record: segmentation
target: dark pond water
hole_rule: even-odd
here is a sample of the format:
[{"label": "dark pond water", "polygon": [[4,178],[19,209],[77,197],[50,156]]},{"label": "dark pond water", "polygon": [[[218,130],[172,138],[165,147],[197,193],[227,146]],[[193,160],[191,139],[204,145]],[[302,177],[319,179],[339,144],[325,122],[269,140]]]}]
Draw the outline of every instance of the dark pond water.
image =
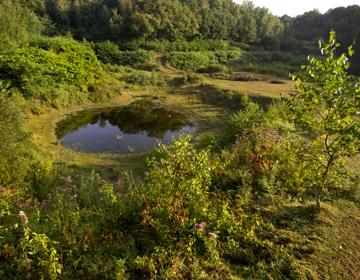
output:
[{"label": "dark pond water", "polygon": [[171,143],[172,135],[177,139],[181,134],[194,133],[195,129],[190,123],[186,122],[186,118],[183,114],[159,108],[150,101],[138,101],[128,106],[122,107],[115,107],[81,111],[75,115],[66,118],[57,123],[56,135],[63,145],[79,151],[91,153],[102,153],[106,152],[120,154],[139,153],[149,150],[155,146],[160,140],[162,144]]}]

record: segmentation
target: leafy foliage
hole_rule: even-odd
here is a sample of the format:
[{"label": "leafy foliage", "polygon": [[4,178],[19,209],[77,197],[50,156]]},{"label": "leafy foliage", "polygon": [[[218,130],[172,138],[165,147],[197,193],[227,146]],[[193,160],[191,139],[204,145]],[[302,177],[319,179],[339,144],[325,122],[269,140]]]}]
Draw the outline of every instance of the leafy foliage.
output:
[{"label": "leafy foliage", "polygon": [[[81,89],[86,89],[89,84],[93,83],[95,74],[99,67],[99,63],[95,55],[89,46],[69,39],[61,38],[44,39],[35,40],[31,42],[29,47],[18,48],[6,53],[0,54],[0,68],[1,72],[0,77],[6,81],[10,82],[10,86],[18,88],[23,94],[27,98],[43,94],[48,95],[50,90],[45,87],[53,87],[57,84],[63,83],[76,85]],[[42,88],[39,93],[39,86]]]},{"label": "leafy foliage", "polygon": [[155,55],[155,52],[149,51],[140,50],[123,52],[119,50],[118,46],[108,41],[100,43],[92,43],[92,46],[97,56],[103,63],[108,64],[108,63],[112,64],[125,65],[131,65],[148,62],[148,61],[153,59]]},{"label": "leafy foliage", "polygon": [[162,53],[173,52],[184,52],[195,51],[199,52],[204,51],[215,51],[226,50],[229,46],[229,42],[224,40],[204,39],[206,40],[192,41],[177,41],[173,42],[165,40],[158,40],[147,42],[140,42],[140,46]]},{"label": "leafy foliage", "polygon": [[21,6],[19,2],[15,2],[10,0],[5,0],[0,3],[0,54],[3,52],[23,44],[27,42],[29,38],[40,34],[43,28],[42,24],[37,17],[32,11],[25,7]]},{"label": "leafy foliage", "polygon": [[168,60],[172,66],[178,69],[185,70],[193,68],[198,68],[201,66],[207,66],[210,64],[224,63],[231,62],[239,60],[242,55],[242,51],[222,51],[218,52],[187,52],[189,53],[174,52],[170,53],[167,57]]},{"label": "leafy foliage", "polygon": [[[360,97],[359,80],[352,82],[353,77],[348,75],[346,71],[349,66],[348,58],[343,54],[337,58],[335,55],[336,48],[340,46],[335,39],[335,32],[331,31],[330,36],[329,43],[323,46],[320,40],[320,45],[322,51],[326,56],[322,61],[315,58],[309,58],[311,65],[302,67],[309,75],[293,76],[297,83],[298,94],[291,94],[291,98],[288,102],[294,114],[294,119],[295,123],[302,131],[306,131],[314,137],[312,145],[303,152],[300,160],[305,162],[310,166],[312,177],[310,187],[314,189],[316,193],[317,204],[319,208],[323,196],[328,190],[328,186],[332,184],[336,184],[337,176],[341,177],[337,163],[341,162],[344,157],[350,157],[358,154],[360,147],[360,122],[356,119],[359,113],[358,108]],[[350,57],[354,52],[351,45],[348,50]]]},{"label": "leafy foliage", "polygon": [[229,71],[229,70],[225,65],[217,64],[210,64],[209,66],[200,68],[196,71],[199,73],[212,73],[221,72],[228,73]]},{"label": "leafy foliage", "polygon": [[[326,13],[322,14],[317,10],[308,11],[302,15],[293,18],[285,15],[281,19],[285,26],[284,33],[285,37],[282,41],[280,49],[290,50],[295,54],[301,54],[306,55],[319,53],[316,49],[316,44],[319,38],[327,38],[329,29],[336,30],[336,37],[342,42],[342,46],[337,47],[338,54],[347,52],[346,46],[353,44],[354,40],[359,40],[360,10],[360,5],[349,5],[348,7],[340,6],[333,9],[329,9]],[[353,57],[349,57],[349,59],[352,64],[351,68],[347,70],[350,74],[354,74],[358,75],[360,71],[360,66],[359,62],[360,53],[356,52]]]},{"label": "leafy foliage", "polygon": [[197,53],[193,52],[185,53],[173,52],[175,53],[170,53],[167,57],[167,58],[171,65],[172,66],[178,69],[185,70],[192,68],[197,68],[201,66],[205,66],[212,62],[217,62],[216,57],[214,54],[210,53]]},{"label": "leafy foliage", "polygon": [[3,85],[0,84],[0,129],[2,133],[0,135],[0,158],[1,162],[0,169],[0,185],[8,185],[15,189],[21,185],[24,186],[23,180],[27,177],[27,173],[30,169],[32,154],[31,150],[34,148],[32,141],[31,134],[25,130],[25,121],[23,115],[23,110],[25,103],[22,97],[14,90],[10,91]]}]

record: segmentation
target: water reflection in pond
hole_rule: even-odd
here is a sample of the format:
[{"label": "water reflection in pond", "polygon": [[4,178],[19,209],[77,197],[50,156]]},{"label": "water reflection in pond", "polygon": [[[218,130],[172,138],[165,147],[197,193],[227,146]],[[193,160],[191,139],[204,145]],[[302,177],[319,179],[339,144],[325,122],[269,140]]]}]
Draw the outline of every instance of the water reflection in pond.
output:
[{"label": "water reflection in pond", "polygon": [[182,134],[195,132],[195,128],[191,124],[186,122],[186,118],[183,114],[162,109],[143,102],[137,102],[131,105],[123,107],[118,107],[104,108],[93,110],[82,111],[57,123],[56,132],[57,137],[61,140],[62,145],[69,147],[78,151],[93,153],[100,153],[107,152],[119,154],[140,153],[151,149],[156,144],[158,139],[163,144],[170,143],[173,135],[176,139]]}]

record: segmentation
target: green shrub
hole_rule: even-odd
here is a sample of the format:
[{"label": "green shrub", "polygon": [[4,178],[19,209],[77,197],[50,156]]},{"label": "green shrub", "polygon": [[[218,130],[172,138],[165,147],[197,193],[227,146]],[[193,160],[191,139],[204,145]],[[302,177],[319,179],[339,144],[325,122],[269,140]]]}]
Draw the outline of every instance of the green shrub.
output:
[{"label": "green shrub", "polygon": [[121,95],[121,89],[119,88],[114,89],[108,88],[102,88],[100,89],[90,93],[88,97],[89,100],[96,103],[101,102],[105,102],[118,96]]},{"label": "green shrub", "polygon": [[139,64],[147,62],[153,59],[156,53],[152,51],[147,51],[139,49],[131,51],[120,51],[118,46],[109,41],[98,43],[92,43],[91,45],[99,60],[105,64],[109,64],[130,65]]},{"label": "green shrub", "polygon": [[[194,68],[198,68],[202,66],[206,66],[211,65],[216,68],[216,64],[220,63],[237,62],[242,57],[242,52],[237,50],[232,51],[208,52],[194,52],[184,53],[176,52],[170,53],[167,57],[167,59],[173,67],[182,70],[186,70]],[[214,68],[214,72],[217,72]],[[199,70],[202,71],[207,71],[205,70]]]},{"label": "green shrub", "polygon": [[16,87],[27,98],[40,96],[44,91],[46,92],[48,87],[55,87],[60,84],[64,83],[78,86],[79,89],[86,87],[88,84],[93,83],[97,72],[100,66],[95,54],[89,45],[80,43],[71,39],[61,38],[53,38],[49,39],[41,38],[31,42],[29,47],[20,47],[0,56],[0,77],[10,83],[10,87]]},{"label": "green shrub", "polygon": [[276,62],[262,66],[259,66],[257,70],[257,72],[261,74],[265,74],[272,75],[280,77],[289,77],[290,74],[292,70],[300,70],[300,68],[295,68],[291,66],[279,62]]},{"label": "green shrub", "polygon": [[133,67],[139,70],[150,71],[150,72],[155,71],[160,71],[160,66],[158,64],[146,62],[145,63],[141,63],[133,65]]},{"label": "green shrub", "polygon": [[170,53],[167,57],[167,59],[174,68],[182,70],[187,70],[193,68],[197,68],[201,66],[206,66],[211,63],[217,63],[217,59],[215,55],[212,53],[194,53],[196,52],[185,53],[173,52],[175,53]]},{"label": "green shrub", "polygon": [[192,74],[191,73],[187,74],[185,73],[182,78],[182,82],[186,84],[187,83],[193,83],[198,82],[205,79],[204,78],[204,77],[200,75]]},{"label": "green shrub", "polygon": [[97,43],[92,43],[91,45],[93,49],[99,60],[105,64],[115,64],[119,61],[117,59],[121,52],[118,47],[118,46],[108,41],[105,42]]},{"label": "green shrub", "polygon": [[239,50],[226,50],[228,51],[224,51],[216,52],[214,53],[219,63],[228,63],[235,62],[239,60],[240,60],[244,53]]},{"label": "green shrub", "polygon": [[244,106],[248,103],[248,94],[245,92],[241,91],[221,90],[219,93],[219,97],[222,99],[227,99],[232,100],[239,105]]},{"label": "green shrub", "polygon": [[272,60],[272,53],[267,51],[248,51],[243,53],[242,53],[241,57],[237,59],[234,59],[233,62],[241,64],[248,63],[263,63],[268,62]]},{"label": "green shrub", "polygon": [[249,65],[243,66],[241,67],[242,71],[253,72],[257,70],[258,69],[257,65],[255,65],[251,63],[247,64]]},{"label": "green shrub", "polygon": [[229,71],[229,70],[225,65],[219,64],[212,64],[206,67],[199,68],[197,71],[199,73],[212,73],[221,72],[228,73]]},{"label": "green shrub", "polygon": [[235,91],[233,95],[233,99],[237,102],[242,106],[246,106],[249,100],[248,95],[246,92],[242,91]]},{"label": "green shrub", "polygon": [[142,85],[147,85],[151,83],[151,76],[148,74],[143,72],[137,71],[139,72],[134,72],[123,77],[122,76],[122,80],[126,82],[126,83]]},{"label": "green shrub", "polygon": [[31,160],[33,155],[32,150],[34,146],[31,135],[25,128],[24,109],[25,103],[22,97],[14,90],[9,91],[0,83],[0,162],[0,186],[8,186],[12,188],[21,188],[25,186],[23,182],[31,169]]},{"label": "green shrub", "polygon": [[120,74],[131,73],[133,71],[130,67],[107,63],[108,64],[103,64],[102,66],[104,70],[114,73],[122,73]]},{"label": "green shrub", "polygon": [[165,40],[159,40],[141,43],[141,46],[154,50],[157,52],[164,53],[177,51],[178,52],[201,51],[216,51],[228,49],[227,48],[229,44],[228,41],[219,40],[215,40],[207,39],[209,40],[187,41],[178,41],[172,42]]},{"label": "green shrub", "polygon": [[290,132],[293,131],[294,127],[292,123],[291,122],[291,117],[292,113],[287,103],[283,101],[273,101],[267,108],[265,116],[265,121],[268,125],[270,127],[275,130],[281,135],[286,135]]},{"label": "green shrub", "polygon": [[294,56],[289,52],[282,52],[278,51],[280,52],[274,52],[272,55],[272,60],[275,61],[287,62],[294,58]]},{"label": "green shrub", "polygon": [[232,116],[229,121],[229,127],[227,131],[227,135],[226,137],[230,143],[234,143],[236,139],[236,135],[238,135],[245,131],[245,132],[249,132],[253,131],[255,127],[259,124],[265,123],[265,113],[257,103],[249,102],[245,109],[241,110],[237,113]]},{"label": "green shrub", "polygon": [[[141,190],[142,206],[140,211],[141,223],[145,235],[141,236],[148,246],[144,246],[147,254],[138,256],[136,262],[141,270],[155,275],[154,271],[163,267],[162,273],[175,271],[171,261],[177,260],[178,252],[177,248],[181,248],[182,258],[186,260],[181,271],[187,270],[191,278],[196,277],[198,271],[186,268],[189,260],[200,260],[205,258],[209,264],[220,267],[225,258],[232,259],[239,255],[238,248],[243,248],[253,239],[248,234],[254,231],[261,223],[260,219],[251,220],[237,211],[240,201],[224,198],[232,193],[240,193],[242,188],[238,177],[227,169],[227,165],[216,155],[211,155],[209,150],[196,151],[189,143],[190,138],[188,137],[173,142],[172,148],[168,150],[162,145],[157,152],[159,156],[148,159],[148,172],[145,172],[146,184]],[[232,178],[230,183],[223,178]],[[197,266],[203,267],[200,261]],[[157,263],[157,259],[161,259],[161,263]]]},{"label": "green shrub", "polygon": [[153,71],[150,76],[148,73],[140,71],[135,71],[131,73],[122,77],[121,80],[126,82],[130,84],[143,86],[152,84],[153,85],[164,85],[166,82],[165,78],[163,75],[159,75],[154,71]]},{"label": "green shrub", "polygon": [[232,99],[234,94],[233,95],[233,91],[229,90],[221,90],[219,96],[222,99],[227,99],[231,100]]},{"label": "green shrub", "polygon": [[116,57],[116,64],[125,65],[131,65],[148,62],[154,58],[156,54],[155,52],[151,51],[138,50],[136,51],[127,51],[119,53]]}]

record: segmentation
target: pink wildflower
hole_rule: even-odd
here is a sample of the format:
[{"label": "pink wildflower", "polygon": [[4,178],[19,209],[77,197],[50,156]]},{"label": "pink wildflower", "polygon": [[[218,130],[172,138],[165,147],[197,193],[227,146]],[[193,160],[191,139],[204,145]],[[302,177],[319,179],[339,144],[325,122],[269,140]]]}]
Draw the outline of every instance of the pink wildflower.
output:
[{"label": "pink wildflower", "polygon": [[62,179],[65,183],[69,183],[73,181],[69,178],[71,177],[69,176],[65,177],[61,177],[61,181]]},{"label": "pink wildflower", "polygon": [[4,192],[6,189],[1,187],[0,188],[0,193]]},{"label": "pink wildflower", "polygon": [[217,238],[216,234],[209,232],[208,234],[210,238]]},{"label": "pink wildflower", "polygon": [[25,220],[24,221],[25,226],[28,222],[28,219],[25,213],[21,211],[19,211],[19,217],[20,215],[21,219]]},{"label": "pink wildflower", "polygon": [[149,174],[148,170],[147,172],[146,170],[144,173],[145,176],[148,176]]},{"label": "pink wildflower", "polygon": [[99,182],[96,184],[100,186],[107,184],[103,181]]},{"label": "pink wildflower", "polygon": [[202,231],[203,229],[206,225],[206,224],[207,223],[203,222],[199,224],[195,224],[195,229],[198,231]]}]

